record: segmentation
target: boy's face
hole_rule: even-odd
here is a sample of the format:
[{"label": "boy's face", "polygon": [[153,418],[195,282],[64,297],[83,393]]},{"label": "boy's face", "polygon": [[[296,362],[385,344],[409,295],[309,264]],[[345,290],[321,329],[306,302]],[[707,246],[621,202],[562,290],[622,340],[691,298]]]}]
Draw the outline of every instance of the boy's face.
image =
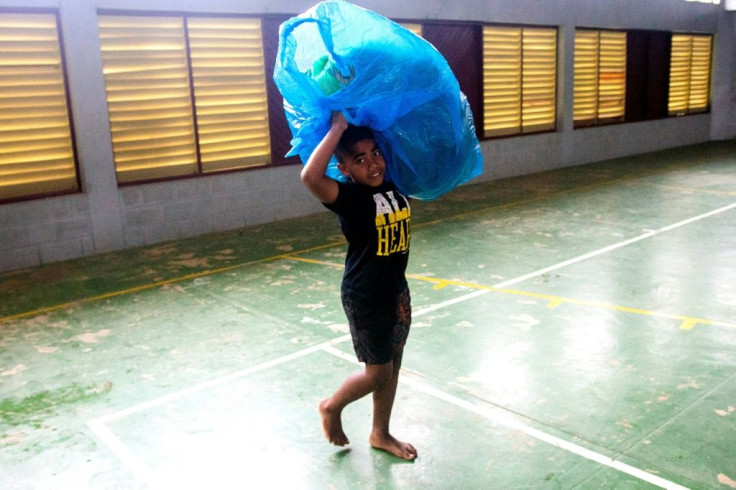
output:
[{"label": "boy's face", "polygon": [[342,160],[338,165],[339,170],[345,175],[353,180],[354,182],[372,187],[377,187],[383,183],[386,167],[386,163],[375,141],[370,139],[367,139],[356,142],[352,149],[353,151],[344,155]]}]

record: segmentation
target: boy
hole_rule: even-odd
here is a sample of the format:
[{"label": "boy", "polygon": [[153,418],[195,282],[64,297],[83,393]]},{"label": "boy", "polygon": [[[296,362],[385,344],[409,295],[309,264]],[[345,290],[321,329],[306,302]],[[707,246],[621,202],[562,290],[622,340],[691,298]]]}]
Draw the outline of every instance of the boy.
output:
[{"label": "boy", "polygon": [[[404,344],[408,335],[411,319],[410,296],[405,276],[410,240],[409,228],[410,210],[408,199],[401,195],[392,183],[384,181],[386,165],[370,129],[348,125],[344,115],[336,111],[332,116],[331,128],[311,155],[301,173],[302,181],[312,194],[338,215],[342,230],[348,242],[345,270],[341,286],[341,296],[358,360],[365,363],[365,369],[346,378],[334,394],[320,402],[319,407],[324,433],[329,442],[340,447],[350,443],[341,425],[341,411],[350,403],[372,392],[373,402],[373,426],[370,438],[371,446],[408,460],[416,459],[417,451],[411,444],[397,440],[389,432],[389,423],[397,386]],[[338,169],[353,182],[340,183],[324,175],[333,152],[339,160]]]}]

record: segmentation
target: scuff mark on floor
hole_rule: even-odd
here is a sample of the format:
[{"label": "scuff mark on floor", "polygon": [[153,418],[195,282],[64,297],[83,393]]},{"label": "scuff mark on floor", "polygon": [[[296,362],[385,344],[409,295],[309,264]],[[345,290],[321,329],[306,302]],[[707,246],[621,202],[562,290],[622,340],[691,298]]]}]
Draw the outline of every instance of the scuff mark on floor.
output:
[{"label": "scuff mark on floor", "polygon": [[685,383],[681,384],[676,387],[681,390],[686,389],[700,389],[700,385],[697,380],[691,379],[690,379]]},{"label": "scuff mark on floor", "polygon": [[733,406],[729,406],[726,410],[716,409],[714,409],[714,412],[718,415],[723,417],[728,416],[736,410]]},{"label": "scuff mark on floor", "polygon": [[172,265],[176,265],[193,268],[209,268],[209,263],[208,258],[182,258],[184,259],[168,262]]},{"label": "scuff mark on floor", "polygon": [[308,309],[312,311],[319,309],[323,309],[327,307],[328,306],[322,303],[317,303],[315,304],[297,304],[298,308],[304,309]]},{"label": "scuff mark on floor", "polygon": [[24,364],[19,364],[14,367],[0,372],[0,376],[12,376],[24,371],[28,369],[28,366]]},{"label": "scuff mark on floor", "polygon": [[736,481],[733,480],[724,474],[720,473],[717,478],[720,484],[726,485],[732,488],[736,488]]},{"label": "scuff mark on floor", "polygon": [[46,346],[36,346],[36,349],[38,353],[45,354],[49,354],[57,352],[59,350],[58,347]]},{"label": "scuff mark on floor", "polygon": [[348,333],[349,331],[349,326],[346,324],[331,324],[327,326],[332,332],[339,333]]},{"label": "scuff mark on floor", "polygon": [[278,280],[273,282],[269,283],[269,286],[276,286],[276,287],[293,284],[296,282],[292,280]]},{"label": "scuff mark on floor", "polygon": [[166,255],[174,252],[178,249],[174,244],[165,245],[144,251],[144,255],[151,257],[158,257],[162,255]]},{"label": "scuff mark on floor", "polygon": [[110,330],[104,329],[97,332],[89,332],[75,336],[73,339],[85,343],[98,343],[100,338],[109,336],[113,333]]},{"label": "scuff mark on floor", "polygon": [[521,314],[519,315],[512,315],[509,317],[514,323],[511,324],[511,326],[522,330],[523,331],[528,331],[532,327],[536,325],[540,324],[540,320],[530,315],[526,314]]}]

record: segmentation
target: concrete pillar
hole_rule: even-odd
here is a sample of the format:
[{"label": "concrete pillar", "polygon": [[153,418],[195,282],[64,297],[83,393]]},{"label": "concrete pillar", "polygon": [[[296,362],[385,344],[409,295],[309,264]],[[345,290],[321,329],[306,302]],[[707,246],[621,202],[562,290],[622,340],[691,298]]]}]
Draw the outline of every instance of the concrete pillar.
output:
[{"label": "concrete pillar", "polygon": [[712,120],[711,139],[718,140],[736,138],[736,52],[734,48],[736,44],[736,13],[725,10],[719,13],[718,24],[718,29],[715,37],[712,92]]},{"label": "concrete pillar", "polygon": [[88,198],[91,230],[96,254],[124,247],[121,212],[112,154],[112,146],[106,105],[99,102],[106,100],[98,31],[96,6],[94,0],[66,0],[60,4],[60,13],[65,57],[69,79],[69,91],[74,121],[81,178],[83,191]]}]

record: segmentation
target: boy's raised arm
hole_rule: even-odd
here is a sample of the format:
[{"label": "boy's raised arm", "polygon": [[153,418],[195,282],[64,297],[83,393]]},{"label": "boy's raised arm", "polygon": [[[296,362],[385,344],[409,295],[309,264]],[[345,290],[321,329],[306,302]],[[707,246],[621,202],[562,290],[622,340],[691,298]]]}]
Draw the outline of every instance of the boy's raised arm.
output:
[{"label": "boy's raised arm", "polygon": [[326,176],[325,171],[341,137],[347,127],[347,121],[342,113],[338,112],[333,112],[331,120],[331,128],[314,150],[306,164],[301,171],[301,180],[310,192],[323,203],[331,204],[336,201],[338,194],[338,185],[336,181]]}]

